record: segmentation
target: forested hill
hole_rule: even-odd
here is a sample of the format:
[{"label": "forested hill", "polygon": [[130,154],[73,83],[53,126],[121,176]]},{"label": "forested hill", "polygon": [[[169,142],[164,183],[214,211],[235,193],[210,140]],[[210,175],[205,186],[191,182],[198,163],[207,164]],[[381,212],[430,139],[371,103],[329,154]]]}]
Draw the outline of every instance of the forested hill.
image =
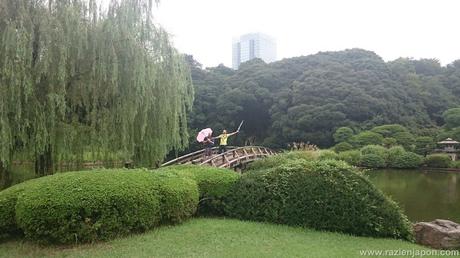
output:
[{"label": "forested hill", "polygon": [[242,64],[238,71],[222,66],[205,69],[189,55],[188,59],[192,67],[192,76],[196,91],[194,109],[190,117],[191,128],[211,127],[216,131],[226,128],[232,130],[241,120],[245,120],[244,132],[237,138],[239,142],[250,139],[255,143],[275,147],[285,147],[288,142],[301,141],[314,143],[324,147],[333,145],[333,133],[338,127],[347,126],[359,131],[383,124],[402,124],[418,134],[429,134],[431,128],[436,128],[444,123],[441,116],[444,111],[460,104],[460,59],[442,68],[437,60],[428,59],[416,60],[402,58],[389,62],[385,62],[373,52],[360,49],[353,49],[337,52],[322,52],[314,55],[291,58],[268,64],[258,59]]}]

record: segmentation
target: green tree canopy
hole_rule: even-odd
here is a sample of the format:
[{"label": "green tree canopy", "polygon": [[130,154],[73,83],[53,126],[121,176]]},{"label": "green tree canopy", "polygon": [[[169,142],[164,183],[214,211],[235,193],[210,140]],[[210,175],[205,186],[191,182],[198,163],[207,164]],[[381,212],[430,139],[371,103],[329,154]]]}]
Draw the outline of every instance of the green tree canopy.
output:
[{"label": "green tree canopy", "polygon": [[345,142],[349,140],[353,135],[354,133],[352,129],[348,127],[341,127],[337,129],[333,135],[334,139],[334,140],[336,143]]},{"label": "green tree canopy", "polygon": [[434,59],[424,59],[418,60],[403,58],[387,62],[373,52],[360,49],[350,49],[345,51],[323,52],[313,55],[291,58],[267,64],[257,59],[244,63],[235,71],[222,66],[203,69],[198,67],[191,70],[196,90],[195,112],[191,114],[191,128],[198,129],[205,127],[212,127],[218,130],[223,128],[234,127],[244,118],[253,124],[247,124],[238,138],[239,144],[250,137],[260,144],[269,144],[275,147],[283,147],[289,142],[310,142],[323,147],[329,147],[335,144],[334,133],[337,128],[348,127],[358,132],[376,127],[376,132],[387,138],[394,138],[393,134],[405,132],[420,133],[422,128],[436,129],[444,123],[442,113],[449,108],[460,105],[460,60],[443,67]]},{"label": "green tree canopy", "polygon": [[457,127],[460,127],[460,108],[453,108],[445,111],[442,115],[444,120],[446,124],[446,127],[450,129]]},{"label": "green tree canopy", "polygon": [[166,32],[152,22],[152,0],[112,0],[106,12],[93,0],[56,0],[3,0],[0,5],[0,88],[0,141],[1,167],[8,166],[16,153],[21,153],[36,161],[36,168],[41,174],[51,170],[56,162],[62,160],[80,160],[85,152],[99,157],[115,152],[125,159],[132,159],[139,165],[157,165],[170,150],[184,148],[187,144],[187,123],[186,114],[192,103],[193,90],[188,67],[172,45]]},{"label": "green tree canopy", "polygon": [[381,145],[383,141],[383,136],[377,133],[376,133],[369,131],[365,131],[353,136],[350,140],[351,144],[356,147],[362,147],[368,145]]},{"label": "green tree canopy", "polygon": [[434,140],[432,137],[426,136],[420,136],[415,139],[415,148],[414,152],[420,155],[424,155],[425,156],[436,147],[435,146]]},{"label": "green tree canopy", "polygon": [[415,143],[415,136],[408,132],[399,132],[394,135],[394,137],[396,140],[397,144],[402,146],[407,150],[412,151]]},{"label": "green tree canopy", "polygon": [[386,125],[383,125],[374,127],[371,131],[377,133],[378,133],[385,137],[394,137],[396,133],[408,132],[407,128],[404,127],[404,126],[397,124],[390,124]]}]

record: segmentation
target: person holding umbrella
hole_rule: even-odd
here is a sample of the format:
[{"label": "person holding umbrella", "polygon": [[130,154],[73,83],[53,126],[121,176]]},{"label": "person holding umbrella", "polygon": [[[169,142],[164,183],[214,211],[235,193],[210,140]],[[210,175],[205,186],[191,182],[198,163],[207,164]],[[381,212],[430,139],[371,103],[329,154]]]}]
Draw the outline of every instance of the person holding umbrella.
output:
[{"label": "person holding umbrella", "polygon": [[212,139],[212,134],[208,134],[210,135],[206,136],[203,142],[203,143],[205,147],[205,158],[208,157],[212,156],[212,148],[214,144],[213,137]]},{"label": "person holding umbrella", "polygon": [[214,143],[212,140],[212,130],[211,128],[207,128],[200,131],[197,136],[197,141],[203,144],[205,148],[204,154],[204,158],[208,157],[212,155],[212,147]]}]

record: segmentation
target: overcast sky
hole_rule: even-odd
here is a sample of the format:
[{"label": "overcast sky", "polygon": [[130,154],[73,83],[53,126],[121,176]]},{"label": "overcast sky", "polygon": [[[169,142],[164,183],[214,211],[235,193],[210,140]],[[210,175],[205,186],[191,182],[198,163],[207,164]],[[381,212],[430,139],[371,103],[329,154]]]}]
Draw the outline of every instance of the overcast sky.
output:
[{"label": "overcast sky", "polygon": [[215,66],[221,63],[231,67],[231,50],[232,38],[250,32],[262,32],[275,37],[277,41],[278,59],[312,54],[322,51],[341,50],[349,48],[361,48],[374,51],[387,61],[402,57],[425,58],[438,58],[444,66],[460,57],[460,0],[319,0],[315,1],[305,0],[285,0],[281,1],[263,0],[162,0],[156,12],[156,20],[172,35],[174,44],[181,52],[191,54],[205,66]]}]

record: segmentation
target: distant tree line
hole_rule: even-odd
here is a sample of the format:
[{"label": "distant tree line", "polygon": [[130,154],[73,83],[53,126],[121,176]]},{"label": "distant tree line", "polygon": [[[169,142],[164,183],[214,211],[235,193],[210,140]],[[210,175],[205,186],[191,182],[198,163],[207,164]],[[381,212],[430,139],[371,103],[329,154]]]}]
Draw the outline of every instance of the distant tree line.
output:
[{"label": "distant tree line", "polygon": [[[450,136],[460,141],[460,113],[458,108],[460,104],[460,59],[446,66],[441,66],[438,60],[432,59],[417,60],[402,58],[387,62],[373,52],[360,49],[351,49],[337,52],[321,52],[314,55],[291,58],[268,64],[258,58],[242,64],[236,71],[221,65],[217,67],[203,69],[199,63],[188,55],[195,91],[194,107],[189,117],[189,125],[192,130],[198,130],[205,127],[211,127],[216,130],[235,128],[242,119],[246,121],[242,132],[235,140],[235,144],[253,143],[274,147],[285,148],[288,142],[308,142],[324,148],[332,146],[338,142],[347,142],[341,138],[351,137],[349,144],[359,145],[369,140],[368,144],[397,145],[410,146],[412,151],[423,154],[424,140],[430,144],[439,138]],[[386,135],[385,131],[375,132],[382,125],[391,125],[391,135]],[[348,128],[337,131],[341,127]]]}]

